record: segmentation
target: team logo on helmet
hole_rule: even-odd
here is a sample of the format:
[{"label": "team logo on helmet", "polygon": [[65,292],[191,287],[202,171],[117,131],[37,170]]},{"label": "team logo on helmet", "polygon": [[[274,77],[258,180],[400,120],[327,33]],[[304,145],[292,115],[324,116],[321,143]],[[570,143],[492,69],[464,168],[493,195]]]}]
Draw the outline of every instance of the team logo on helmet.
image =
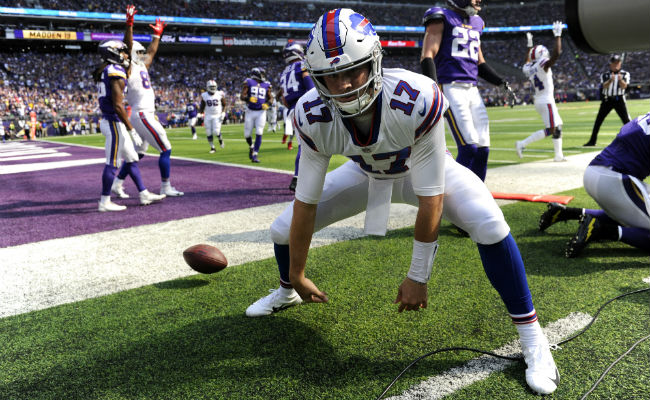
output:
[{"label": "team logo on helmet", "polygon": [[336,64],[340,62],[340,57],[335,57],[334,59],[330,61],[330,65],[332,65]]},{"label": "team logo on helmet", "polygon": [[376,35],[376,31],[370,22],[363,16],[360,14],[356,13],[349,16],[350,20],[352,29],[353,29],[360,33],[367,35]]}]

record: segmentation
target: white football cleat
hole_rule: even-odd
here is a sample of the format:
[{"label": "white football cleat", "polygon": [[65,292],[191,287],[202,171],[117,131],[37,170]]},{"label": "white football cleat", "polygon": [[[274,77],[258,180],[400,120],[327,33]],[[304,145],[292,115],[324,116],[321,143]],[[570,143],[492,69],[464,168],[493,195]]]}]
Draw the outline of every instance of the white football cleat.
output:
[{"label": "white football cleat", "polygon": [[268,315],[302,303],[302,300],[297,292],[293,289],[286,289],[281,287],[277,289],[270,289],[270,294],[261,298],[251,305],[246,310],[246,315],[249,317],[255,317]]},{"label": "white football cleat", "polygon": [[194,134],[193,133],[192,140],[197,140],[197,136],[198,135]]},{"label": "white football cleat", "polygon": [[162,184],[164,185],[161,185],[161,189],[160,194],[163,195],[173,197],[183,196],[184,192],[179,191],[170,184],[166,185]]},{"label": "white football cleat", "polygon": [[516,150],[517,154],[520,159],[523,158],[523,151],[525,147],[521,141],[517,141],[515,145]]},{"label": "white football cleat", "polygon": [[139,193],[140,204],[143,205],[148,205],[155,201],[159,201],[167,197],[163,194],[158,195],[158,194],[151,193],[146,189]]},{"label": "white football cleat", "polygon": [[551,353],[548,341],[545,339],[532,346],[526,346],[522,344],[522,350],[525,361],[528,367],[525,372],[526,380],[529,387],[536,393],[544,395],[554,392],[559,384],[560,378],[559,374]]},{"label": "white football cleat", "polygon": [[225,143],[223,142],[221,142],[220,145],[221,148],[224,148],[225,147]]},{"label": "white football cleat", "polygon": [[114,203],[109,200],[108,201],[103,203],[99,200],[98,207],[98,211],[103,212],[118,211],[122,211],[126,209],[127,207],[123,205],[121,205]]},{"label": "white football cleat", "polygon": [[122,185],[117,183],[117,179],[113,184],[111,188],[111,192],[115,194],[118,198],[125,199],[130,197],[124,190]]}]

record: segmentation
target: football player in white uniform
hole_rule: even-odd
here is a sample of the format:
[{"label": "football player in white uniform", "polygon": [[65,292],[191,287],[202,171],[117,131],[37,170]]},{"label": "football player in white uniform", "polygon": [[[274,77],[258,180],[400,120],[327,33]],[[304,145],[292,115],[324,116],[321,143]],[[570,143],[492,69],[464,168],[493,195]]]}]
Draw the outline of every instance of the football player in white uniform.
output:
[{"label": "football player in white uniform", "polygon": [[209,153],[215,153],[215,148],[213,142],[213,136],[216,135],[219,141],[221,148],[224,148],[224,144],[221,133],[221,125],[223,120],[223,116],[226,111],[227,102],[225,94],[223,90],[217,90],[217,84],[215,80],[209,80],[206,84],[206,90],[208,91],[201,94],[201,102],[199,108],[199,113],[204,113],[204,124],[206,131],[207,139],[211,148]]},{"label": "football player in white uniform", "polygon": [[[170,157],[172,148],[164,128],[157,119],[155,112],[155,95],[148,71],[152,64],[160,42],[160,38],[166,23],[156,18],[156,24],[151,26],[154,32],[151,43],[146,50],[139,42],[133,40],[133,26],[127,24],[125,38],[127,46],[131,49],[131,61],[128,73],[128,77],[126,99],[131,107],[131,114],[129,119],[138,134],[143,140],[141,144],[135,147],[140,159],[144,156],[149,145],[155,148],[160,154],[158,163],[161,177],[161,183],[160,196],[182,196],[184,193],[175,189],[170,182],[170,172],[171,166]],[[113,185],[112,191],[121,198],[127,198],[130,196],[124,191],[123,183],[128,173],[123,167]]]},{"label": "football player in white uniform", "polygon": [[[294,126],[301,139],[302,153],[295,199],[271,225],[271,234],[280,274],[280,288],[248,307],[246,314],[252,317],[267,315],[305,301],[323,303],[329,298],[304,274],[312,233],[338,221],[366,210],[366,234],[385,235],[391,201],[411,204],[419,208],[415,223],[411,266],[397,292],[398,311],[426,308],[428,301],[427,287],[438,246],[438,232],[441,215],[466,231],[477,244],[487,276],[502,298],[520,335],[525,360],[528,365],[525,378],[534,391],[549,394],[556,389],[559,377],[547,340],[540,327],[527,283],[523,261],[503,215],[487,188],[476,175],[453,160],[446,150],[441,117],[449,105],[435,82],[427,77],[406,70],[381,68],[382,50],[378,36],[367,19],[350,9],[335,9],[324,14],[314,26],[307,44],[306,63],[316,87],[302,96],[295,107]],[[330,156],[340,154],[352,159],[332,172],[327,173]]]},{"label": "football player in white uniform", "polygon": [[529,31],[527,35],[527,45],[526,62],[522,69],[524,73],[532,83],[535,91],[534,100],[535,108],[542,118],[545,128],[535,132],[523,140],[516,142],[515,147],[519,158],[523,158],[523,151],[527,145],[551,135],[555,153],[554,162],[566,161],[562,151],[562,120],[558,112],[554,97],[554,87],[551,67],[555,64],[561,53],[561,37],[563,25],[559,20],[553,24],[553,31],[555,38],[554,48],[550,56],[547,48],[542,45],[533,46],[532,35]]}]

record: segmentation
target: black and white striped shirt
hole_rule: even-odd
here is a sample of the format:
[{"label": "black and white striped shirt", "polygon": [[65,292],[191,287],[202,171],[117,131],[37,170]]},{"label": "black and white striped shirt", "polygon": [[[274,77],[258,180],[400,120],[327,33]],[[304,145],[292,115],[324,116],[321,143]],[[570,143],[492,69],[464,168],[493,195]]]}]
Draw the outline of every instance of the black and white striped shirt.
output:
[{"label": "black and white striped shirt", "polygon": [[[617,74],[610,71],[607,71],[601,75],[602,93],[604,98],[610,97],[621,96],[625,94],[625,89],[621,88],[619,82],[619,78],[615,77],[614,79],[608,87],[604,87],[604,83],[608,81],[612,74]],[[630,81],[630,75],[628,71],[621,70],[617,73],[622,76],[623,80],[628,85]]]}]

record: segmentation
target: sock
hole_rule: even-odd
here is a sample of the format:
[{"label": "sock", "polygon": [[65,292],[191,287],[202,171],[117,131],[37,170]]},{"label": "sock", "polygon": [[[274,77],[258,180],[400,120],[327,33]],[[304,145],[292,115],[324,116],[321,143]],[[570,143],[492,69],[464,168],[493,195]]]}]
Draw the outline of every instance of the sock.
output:
[{"label": "sock", "polygon": [[223,144],[222,136],[220,135],[218,135],[218,139],[220,144]]},{"label": "sock", "polygon": [[255,136],[254,153],[260,152],[259,151],[259,150],[261,146],[262,139],[262,135],[260,135],[256,134]]},{"label": "sock", "polygon": [[294,176],[296,176],[297,178],[299,171],[299,163],[301,151],[301,147],[299,144],[297,154],[295,160],[295,169]]},{"label": "sock", "polygon": [[471,169],[471,164],[476,154],[477,150],[477,145],[473,144],[467,144],[469,145],[459,146],[458,149],[458,154],[455,160],[460,164],[466,167]]},{"label": "sock", "polygon": [[110,202],[110,196],[108,195],[102,195],[100,198],[100,202],[101,204],[105,204],[109,202]]},{"label": "sock", "polygon": [[531,143],[538,141],[546,137],[546,135],[545,130],[538,130],[523,140],[522,141],[522,145],[523,143],[524,147],[530,144]]},{"label": "sock", "polygon": [[488,278],[501,297],[510,315],[525,316],[513,318],[513,322],[518,323],[532,322],[536,317],[532,301],[532,296],[528,287],[524,264],[514,238],[510,233],[501,241],[491,245],[477,244],[485,272]]},{"label": "sock", "polygon": [[102,176],[102,196],[110,196],[111,188],[116,175],[117,168],[109,165],[104,165],[104,168]]},{"label": "sock", "polygon": [[123,163],[118,174],[117,175],[117,179],[121,180],[122,182],[125,180],[128,175],[128,170],[127,163]]},{"label": "sock", "polygon": [[196,130],[194,126],[191,126],[191,131],[193,135],[196,133]]},{"label": "sock", "polygon": [[559,138],[553,138],[552,140],[554,148],[555,156],[557,158],[563,158],[562,145],[562,139],[561,137]]},{"label": "sock", "polygon": [[487,164],[489,153],[489,147],[478,147],[470,168],[482,181],[486,181],[485,180],[487,169]]},{"label": "sock", "polygon": [[528,323],[515,325],[519,334],[522,346],[530,346],[538,343],[541,341],[546,341],[546,338],[537,319],[535,321]]},{"label": "sock", "polygon": [[211,148],[214,149],[213,140],[213,135],[209,135],[208,137],[207,135],[207,139],[209,143]]},{"label": "sock", "polygon": [[289,245],[282,245],[274,243],[274,249],[276,261],[277,262],[280,275],[280,283],[281,287],[289,289],[292,288],[289,277],[290,262]]},{"label": "sock", "polygon": [[130,163],[125,163],[125,166],[127,166],[129,175],[132,179],[136,185],[137,188],[139,192],[141,192],[146,189],[146,188],[143,183],[137,162],[134,162]]},{"label": "sock", "polygon": [[597,218],[601,223],[605,224],[618,225],[618,222],[614,220],[606,214],[604,210],[598,209],[584,209],[584,214],[592,215],[593,216]]},{"label": "sock", "polygon": [[619,227],[620,233],[620,241],[622,242],[650,253],[650,230],[645,229],[641,228],[625,227]]},{"label": "sock", "polygon": [[161,153],[160,152],[159,162],[158,162],[162,181],[163,180],[168,180],[170,175],[170,160],[171,150],[167,150]]},{"label": "sock", "polygon": [[245,139],[247,143],[251,148],[253,147],[252,138],[250,137],[246,137]]}]

